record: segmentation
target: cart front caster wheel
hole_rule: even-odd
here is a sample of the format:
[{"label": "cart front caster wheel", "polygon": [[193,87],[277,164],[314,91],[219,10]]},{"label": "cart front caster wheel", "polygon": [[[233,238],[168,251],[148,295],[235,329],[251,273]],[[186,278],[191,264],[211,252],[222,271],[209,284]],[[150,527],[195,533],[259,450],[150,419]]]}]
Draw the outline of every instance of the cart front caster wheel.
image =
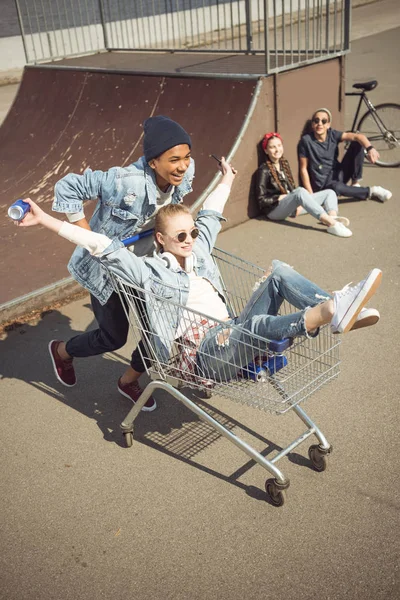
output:
[{"label": "cart front caster wheel", "polygon": [[133,443],[133,433],[131,432],[124,432],[124,435],[126,447],[132,447]]},{"label": "cart front caster wheel", "polygon": [[312,464],[314,469],[319,472],[325,471],[327,467],[327,456],[331,451],[324,451],[317,445],[311,445],[308,451],[309,458]]},{"label": "cart front caster wheel", "polygon": [[275,479],[268,479],[265,484],[266,493],[269,499],[273,505],[278,507],[283,506],[286,500],[286,489],[279,489],[279,485]]}]

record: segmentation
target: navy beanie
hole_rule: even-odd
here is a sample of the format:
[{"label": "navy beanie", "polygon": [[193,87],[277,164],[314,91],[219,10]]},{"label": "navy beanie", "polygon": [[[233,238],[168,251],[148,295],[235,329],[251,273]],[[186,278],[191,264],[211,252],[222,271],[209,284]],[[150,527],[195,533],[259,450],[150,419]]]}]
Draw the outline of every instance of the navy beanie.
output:
[{"label": "navy beanie", "polygon": [[189,135],[179,124],[167,117],[161,115],[152,117],[145,120],[143,125],[144,129],[143,149],[145,158],[148,162],[152,159],[157,157],[174,146],[182,144],[187,144],[191,149],[191,139]]}]

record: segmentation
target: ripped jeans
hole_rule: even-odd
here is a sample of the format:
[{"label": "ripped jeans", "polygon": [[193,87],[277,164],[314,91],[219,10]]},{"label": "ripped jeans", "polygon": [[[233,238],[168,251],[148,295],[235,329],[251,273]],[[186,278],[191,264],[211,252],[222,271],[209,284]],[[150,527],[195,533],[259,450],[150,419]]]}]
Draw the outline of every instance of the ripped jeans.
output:
[{"label": "ripped jeans", "polygon": [[[271,340],[280,340],[287,337],[308,336],[305,326],[305,314],[308,308],[329,300],[332,296],[298,273],[287,264],[275,259],[272,263],[272,271],[253,293],[245,308],[237,318],[209,330],[201,343],[197,356],[198,369],[207,378],[221,381],[228,380],[237,375],[238,367],[246,367],[255,357],[255,348],[261,344],[254,337],[252,343],[252,334]],[[277,314],[285,299],[300,311],[282,316]],[[231,330],[227,343],[221,344],[221,334],[229,329],[229,323],[237,326]]]}]

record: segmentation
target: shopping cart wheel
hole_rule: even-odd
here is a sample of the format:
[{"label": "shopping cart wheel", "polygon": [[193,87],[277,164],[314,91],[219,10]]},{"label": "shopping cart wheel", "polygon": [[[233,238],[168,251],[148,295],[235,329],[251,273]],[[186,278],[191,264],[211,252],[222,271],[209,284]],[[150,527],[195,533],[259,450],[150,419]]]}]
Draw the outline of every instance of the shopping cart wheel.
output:
[{"label": "shopping cart wheel", "polygon": [[325,471],[327,467],[327,455],[331,453],[331,448],[327,449],[323,449],[318,445],[310,445],[308,452],[309,458],[315,470],[319,472]]},{"label": "shopping cart wheel", "polygon": [[133,433],[131,432],[124,432],[124,436],[126,445],[128,448],[133,446]]},{"label": "shopping cart wheel", "polygon": [[210,399],[212,396],[212,391],[209,389],[205,389],[204,392],[204,396],[206,399]]},{"label": "shopping cart wheel", "polygon": [[266,493],[270,500],[273,505],[278,507],[284,505],[286,498],[286,488],[288,487],[289,483],[283,485],[278,483],[275,479],[267,479],[265,485]]}]

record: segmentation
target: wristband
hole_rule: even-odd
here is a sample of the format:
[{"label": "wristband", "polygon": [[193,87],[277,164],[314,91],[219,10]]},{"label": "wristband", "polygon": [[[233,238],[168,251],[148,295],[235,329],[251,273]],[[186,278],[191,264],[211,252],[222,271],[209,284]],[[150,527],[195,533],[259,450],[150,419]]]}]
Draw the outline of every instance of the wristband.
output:
[{"label": "wristband", "polygon": [[367,154],[370,150],[374,149],[374,147],[375,146],[371,145],[367,147],[366,150]]}]

